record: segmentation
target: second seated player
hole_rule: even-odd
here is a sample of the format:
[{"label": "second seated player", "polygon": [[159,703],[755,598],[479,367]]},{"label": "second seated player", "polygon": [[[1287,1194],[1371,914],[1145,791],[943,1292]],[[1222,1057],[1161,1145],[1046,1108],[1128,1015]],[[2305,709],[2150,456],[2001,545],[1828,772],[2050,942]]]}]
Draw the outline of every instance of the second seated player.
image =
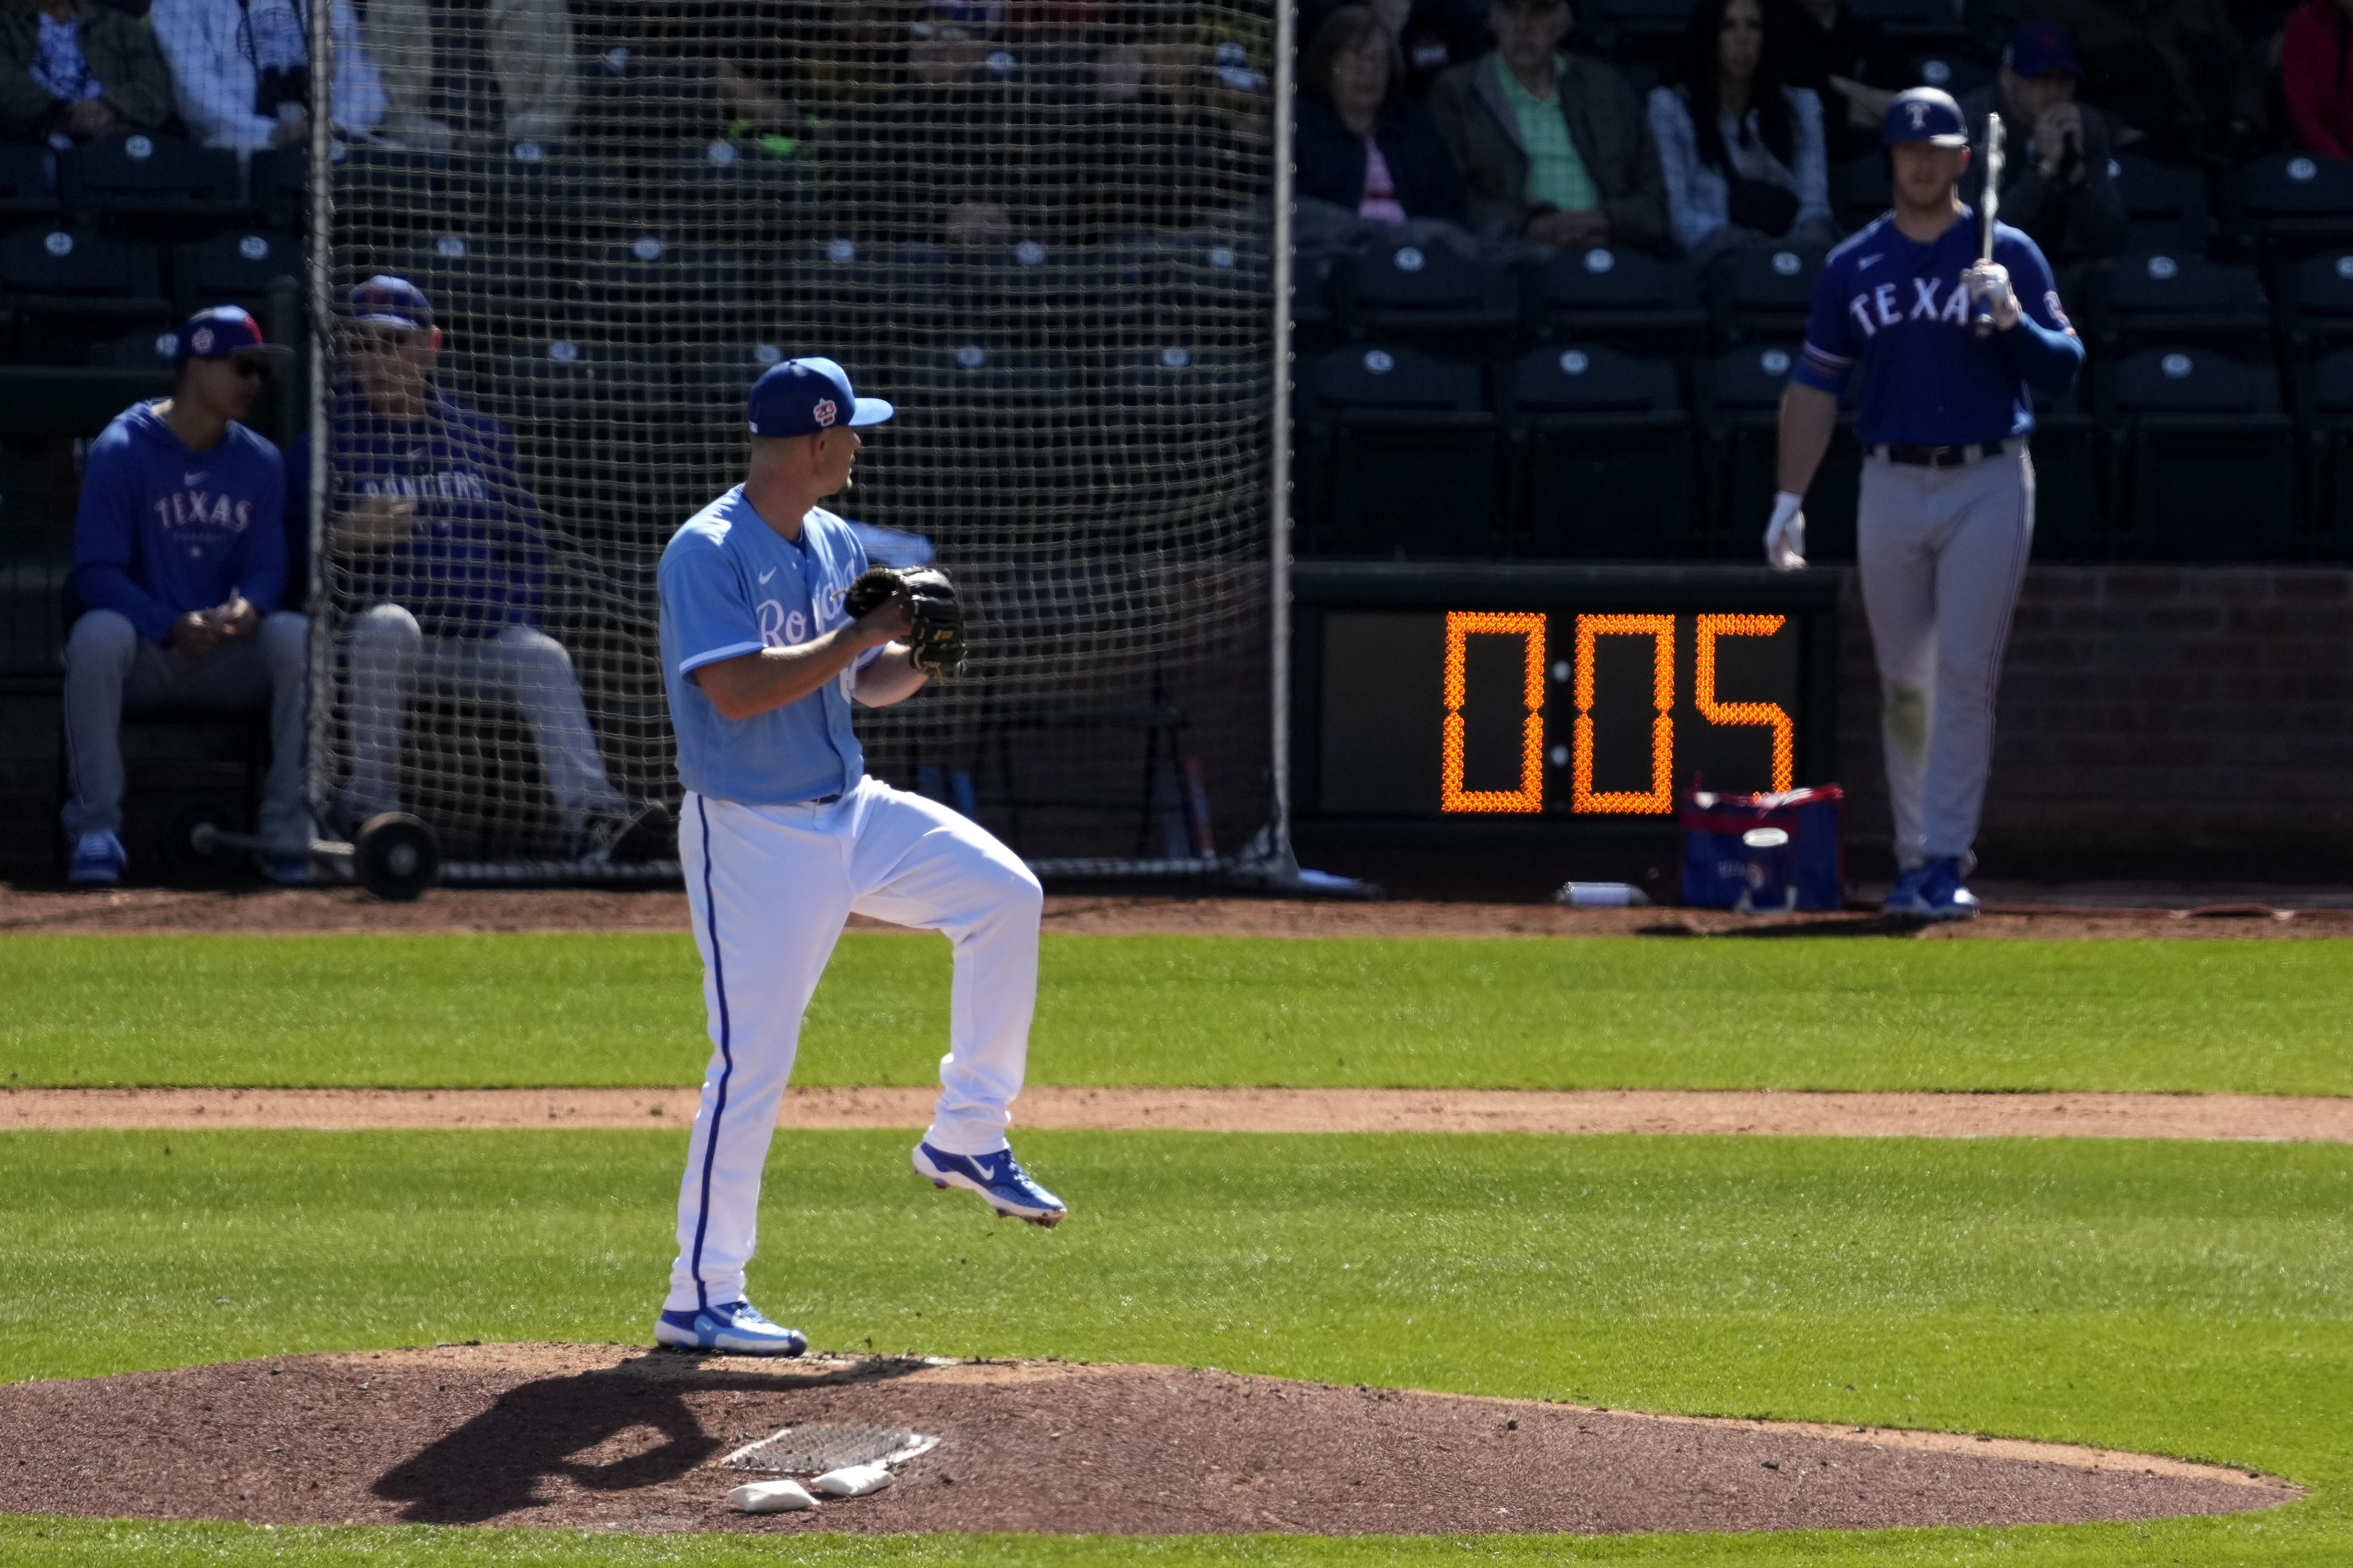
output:
[{"label": "second seated player", "polygon": [[[377,601],[353,617],[348,631],[352,768],[338,805],[352,824],[399,807],[400,731],[420,680],[516,702],[530,725],[549,789],[581,854],[631,858],[660,853],[669,823],[659,804],[633,809],[608,779],[568,652],[537,625],[546,594],[547,552],[536,504],[518,472],[513,438],[503,426],[447,396],[432,380],[443,342],[425,293],[405,279],[378,275],[352,292],[351,381],[334,403],[330,549],[348,566],[357,597]],[[308,436],[296,444],[292,472],[310,473]]]},{"label": "second seated player", "polygon": [[842,601],[869,562],[850,527],[817,503],[848,488],[864,428],[892,417],[889,402],[855,396],[845,371],[830,359],[789,360],[764,373],[748,395],[751,449],[747,478],[687,521],[666,547],[659,570],[659,645],[685,793],[679,835],[712,1045],[677,1211],[679,1250],[655,1339],[671,1347],[793,1356],[807,1348],[803,1333],[766,1320],[745,1298],[745,1271],[755,1240],[762,1172],[796,1053],[802,1015],[851,912],[948,935],[955,952],[949,1042],[934,1121],[913,1152],[919,1176],[976,1193],[997,1211],[1050,1227],[1065,1216],[1063,1203],[1027,1176],[1008,1149],[1009,1106],[1022,1087],[1036,989],[1041,888],[1020,858],[966,816],[866,776],[849,705],[886,706],[913,696],[926,679],[899,638],[913,626],[896,600],[850,620]]},{"label": "second seated player", "polygon": [[[1841,393],[1859,366],[1855,435],[1865,454],[1858,513],[1858,563],[1867,617],[1883,684],[1883,739],[1901,876],[1883,910],[1933,920],[1973,919],[1979,902],[1966,884],[1988,778],[2000,658],[2029,553],[2033,523],[2032,389],[2063,390],[2083,363],[2084,349],[2062,308],[2048,260],[2027,235],[1996,223],[1990,260],[1980,259],[1981,227],[1957,191],[1971,156],[1961,109],[1947,93],[1919,87],[1892,100],[1882,135],[1891,158],[1895,207],[1830,252],[1817,286],[1804,347],[1780,406],[1779,491],[1764,540],[1767,562],[1785,570],[1803,566],[1803,497],[1833,434]],[[1980,300],[1992,330],[1979,333]]]}]

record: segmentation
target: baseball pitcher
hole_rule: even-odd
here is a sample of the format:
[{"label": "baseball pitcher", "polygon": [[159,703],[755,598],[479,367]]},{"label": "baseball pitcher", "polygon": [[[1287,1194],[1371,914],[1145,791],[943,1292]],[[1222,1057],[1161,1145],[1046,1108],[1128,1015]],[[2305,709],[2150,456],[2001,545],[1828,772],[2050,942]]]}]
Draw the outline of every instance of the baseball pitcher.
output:
[{"label": "baseball pitcher", "polygon": [[1804,348],[1779,414],[1779,493],[1764,539],[1767,562],[1788,571],[1804,565],[1802,499],[1832,436],[1841,392],[1859,366],[1855,433],[1865,453],[1858,519],[1858,557],[1865,606],[1883,682],[1883,732],[1901,877],[1884,910],[1935,921],[1974,918],[1978,901],[1966,885],[1988,774],[2000,661],[2031,544],[2034,500],[2027,437],[2033,426],[2031,388],[2064,389],[2081,366],[2084,351],[2063,310],[2048,262],[2029,237],[1988,216],[1982,232],[1956,190],[1971,155],[1960,107],[1944,91],[1922,87],[1894,96],[1882,132],[1892,163],[1894,208],[1831,251],[1816,289]]},{"label": "baseball pitcher", "polygon": [[895,704],[963,664],[963,618],[944,574],[872,571],[852,530],[817,502],[849,487],[862,429],[892,418],[890,403],[858,396],[835,362],[807,357],[771,367],[751,389],[749,476],[681,527],[659,565],[659,645],[685,793],[679,834],[713,1044],[680,1198],[677,1258],[655,1338],[662,1345],[752,1354],[799,1355],[806,1336],[768,1321],[745,1300],[745,1269],[754,1247],[761,1175],[808,1002],[850,912],[947,934],[955,948],[950,1042],[934,1121],[913,1153],[919,1176],[975,1192],[1002,1214],[1051,1227],[1066,1208],[1022,1171],[1008,1146],[1008,1107],[1022,1086],[1037,978],[1041,888],[1022,861],[976,824],[946,807],[868,778],[849,706]]}]

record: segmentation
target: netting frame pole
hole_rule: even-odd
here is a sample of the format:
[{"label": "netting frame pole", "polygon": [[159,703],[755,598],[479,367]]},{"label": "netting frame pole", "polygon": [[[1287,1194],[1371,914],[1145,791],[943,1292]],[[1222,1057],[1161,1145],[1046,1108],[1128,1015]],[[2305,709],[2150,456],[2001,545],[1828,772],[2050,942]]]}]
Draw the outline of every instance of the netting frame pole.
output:
[{"label": "netting frame pole", "polygon": [[[310,7],[307,46],[310,71],[305,311],[311,349],[307,426],[310,436],[310,471],[298,479],[308,501],[309,555],[304,601],[310,623],[306,790],[314,816],[325,816],[334,687],[333,628],[329,626],[326,588],[332,435],[330,415],[333,373],[332,215],[334,47],[332,3],[317,0]],[[289,476],[290,496],[298,477]]]},{"label": "netting frame pole", "polygon": [[1291,738],[1292,616],[1291,608],[1292,512],[1291,509],[1292,308],[1294,217],[1293,105],[1296,89],[1296,0],[1276,0],[1273,86],[1273,165],[1271,248],[1271,391],[1270,457],[1270,677],[1272,816],[1267,847],[1279,862],[1296,868],[1290,839],[1292,814]]}]

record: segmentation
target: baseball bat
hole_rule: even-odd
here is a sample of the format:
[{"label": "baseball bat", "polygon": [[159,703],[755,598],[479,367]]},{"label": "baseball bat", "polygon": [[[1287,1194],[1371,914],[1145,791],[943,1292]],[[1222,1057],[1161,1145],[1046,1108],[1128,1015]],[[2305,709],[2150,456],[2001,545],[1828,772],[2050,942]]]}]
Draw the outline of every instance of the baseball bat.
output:
[{"label": "baseball bat", "polygon": [[[2000,204],[1999,187],[2004,166],[2005,128],[2000,112],[1989,112],[1986,137],[1984,180],[1980,205],[1980,264],[1989,264],[1993,260],[1995,224]],[[1981,338],[1990,335],[1996,326],[1989,302],[1981,297],[1973,323],[1976,335]]]}]

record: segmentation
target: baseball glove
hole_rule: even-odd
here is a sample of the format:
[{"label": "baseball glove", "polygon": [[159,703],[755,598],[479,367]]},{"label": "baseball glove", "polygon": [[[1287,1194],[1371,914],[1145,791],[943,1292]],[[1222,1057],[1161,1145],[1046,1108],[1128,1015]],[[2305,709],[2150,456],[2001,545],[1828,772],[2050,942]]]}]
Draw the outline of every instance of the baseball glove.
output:
[{"label": "baseball glove", "polygon": [[873,567],[856,579],[844,595],[843,609],[852,620],[861,618],[894,598],[905,607],[913,626],[904,639],[912,650],[913,666],[927,676],[945,678],[962,674],[967,653],[964,613],[952,583],[944,572],[934,567],[905,568]]}]

